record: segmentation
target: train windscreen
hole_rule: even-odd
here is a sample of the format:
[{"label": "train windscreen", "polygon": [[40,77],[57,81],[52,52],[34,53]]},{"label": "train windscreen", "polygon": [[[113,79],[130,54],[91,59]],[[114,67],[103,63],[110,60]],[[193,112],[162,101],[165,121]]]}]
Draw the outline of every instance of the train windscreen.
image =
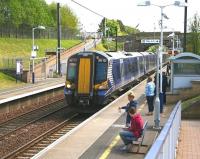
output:
[{"label": "train windscreen", "polygon": [[76,72],[76,67],[77,67],[76,63],[69,63],[68,68],[67,79],[74,81],[75,80]]},{"label": "train windscreen", "polygon": [[99,83],[106,80],[107,76],[107,63],[103,62],[100,62],[96,63],[96,72],[95,79],[95,83]]}]

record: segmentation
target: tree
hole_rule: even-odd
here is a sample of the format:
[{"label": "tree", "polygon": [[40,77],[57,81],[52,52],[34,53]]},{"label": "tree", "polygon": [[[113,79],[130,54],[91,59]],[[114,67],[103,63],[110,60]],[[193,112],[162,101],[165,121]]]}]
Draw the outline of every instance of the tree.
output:
[{"label": "tree", "polygon": [[0,1],[0,24],[1,26],[4,22],[4,13],[5,1],[1,0]]},{"label": "tree", "polygon": [[[67,5],[63,6],[61,6],[60,12],[61,20],[61,24],[63,29],[70,29],[74,31],[75,33],[78,29],[78,19],[75,15]],[[57,26],[57,4],[54,2],[49,5],[49,9],[52,17],[53,17],[54,22],[54,26],[58,27]]]},{"label": "tree", "polygon": [[67,5],[63,6],[61,8],[61,14],[62,20],[61,22],[62,26],[68,28],[73,29],[77,29],[78,25],[78,20],[77,18]]},{"label": "tree", "polygon": [[189,51],[192,51],[193,53],[200,54],[200,18],[198,14],[196,13],[193,17],[193,18],[190,23],[189,28],[190,32],[191,31],[190,35],[189,39],[190,37],[189,46],[190,46]]},{"label": "tree", "polygon": [[[120,36],[134,33],[138,33],[139,31],[138,29],[130,27],[131,26],[125,26],[121,20],[112,20],[106,19],[106,35],[113,36],[117,35],[116,34],[116,27],[117,29],[118,35]],[[98,32],[102,32],[104,33],[105,18],[104,18],[99,25],[99,27]]]},{"label": "tree", "polygon": [[57,7],[55,2],[53,2],[48,6],[51,16],[52,17],[54,22],[52,26],[54,26],[54,27],[58,25],[56,25],[57,23],[56,24],[57,19],[57,15],[56,17],[57,13]]},{"label": "tree", "polygon": [[[52,27],[56,28],[57,26],[57,7],[56,3],[51,3],[53,4],[48,5],[45,0],[0,0],[0,26],[1,34],[9,32],[9,35],[13,34],[15,30],[16,32],[16,36],[18,33],[29,35],[31,29],[39,25],[42,25],[46,27]],[[67,5],[63,6],[62,6],[60,10],[61,14],[61,22],[62,28],[63,28],[68,31],[69,30],[71,35],[77,32],[78,23],[78,19]]]},{"label": "tree", "polygon": [[30,25],[31,27],[39,25],[52,26],[54,22],[52,16],[50,15],[50,11],[48,7],[48,6],[44,0],[27,0],[29,1],[20,0],[23,1],[22,6],[23,4],[24,13],[23,22],[26,24]]},{"label": "tree", "polygon": [[23,9],[21,4],[22,4],[21,0],[8,0],[7,2],[7,6],[9,9],[8,14],[9,14],[7,18],[10,20],[8,20],[10,24],[11,24],[16,28],[18,28],[23,21]]},{"label": "tree", "polygon": [[125,26],[125,32],[128,34],[135,34],[141,32],[136,28],[134,28],[129,26]]}]

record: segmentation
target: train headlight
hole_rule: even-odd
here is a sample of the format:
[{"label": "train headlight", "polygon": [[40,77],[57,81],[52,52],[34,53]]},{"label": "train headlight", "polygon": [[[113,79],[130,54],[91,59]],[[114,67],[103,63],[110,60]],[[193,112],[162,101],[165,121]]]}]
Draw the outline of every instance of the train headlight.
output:
[{"label": "train headlight", "polygon": [[66,88],[70,89],[74,89],[75,88],[75,84],[70,82],[71,81],[66,81],[65,86]]},{"label": "train headlight", "polygon": [[99,89],[108,89],[108,86],[106,85],[103,85],[99,86]]},{"label": "train headlight", "polygon": [[71,85],[69,84],[66,85],[67,88],[71,88]]},{"label": "train headlight", "polygon": [[96,89],[102,90],[100,89],[104,90],[102,89],[108,89],[108,82],[106,81],[104,82],[100,83],[102,84],[98,84],[95,86],[95,90]]}]

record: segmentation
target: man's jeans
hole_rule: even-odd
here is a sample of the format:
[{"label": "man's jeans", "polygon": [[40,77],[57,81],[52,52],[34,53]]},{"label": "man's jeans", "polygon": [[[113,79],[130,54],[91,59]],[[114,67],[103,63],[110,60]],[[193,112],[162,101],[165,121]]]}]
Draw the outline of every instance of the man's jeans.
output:
[{"label": "man's jeans", "polygon": [[135,138],[132,132],[131,132],[127,130],[124,130],[120,132],[120,136],[123,141],[125,145],[127,145],[131,143],[132,143],[132,142]]}]

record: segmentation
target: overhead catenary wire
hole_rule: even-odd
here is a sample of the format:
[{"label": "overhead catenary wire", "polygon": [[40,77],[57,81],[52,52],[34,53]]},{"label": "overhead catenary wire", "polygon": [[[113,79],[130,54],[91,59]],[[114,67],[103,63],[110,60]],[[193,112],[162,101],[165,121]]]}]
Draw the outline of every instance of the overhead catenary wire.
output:
[{"label": "overhead catenary wire", "polygon": [[[84,8],[89,11],[103,18],[106,18],[106,17],[98,13],[83,5],[73,0],[70,0],[73,2]],[[108,19],[109,18],[107,18],[107,19]]]},{"label": "overhead catenary wire", "polygon": [[73,0],[70,0],[73,2],[87,10],[97,15],[98,16],[99,16],[105,19],[104,22],[104,35],[106,38],[106,19],[108,19],[108,18],[98,13],[83,5]]}]

